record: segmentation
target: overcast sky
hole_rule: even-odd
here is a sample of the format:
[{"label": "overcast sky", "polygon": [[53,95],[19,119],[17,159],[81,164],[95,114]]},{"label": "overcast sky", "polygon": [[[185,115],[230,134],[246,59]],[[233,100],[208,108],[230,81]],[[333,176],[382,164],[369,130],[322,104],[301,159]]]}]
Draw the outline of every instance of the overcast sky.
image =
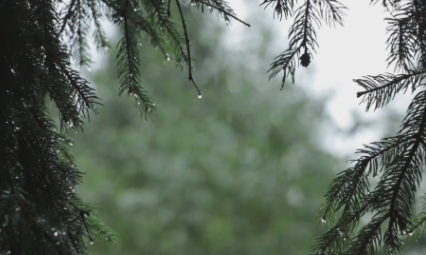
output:
[{"label": "overcast sky", "polygon": [[[312,91],[311,95],[319,95],[330,94],[331,90],[335,92],[332,100],[328,102],[327,109],[331,116],[334,124],[343,129],[349,129],[354,123],[351,111],[357,111],[363,120],[374,120],[375,125],[360,131],[355,135],[336,135],[331,129],[324,138],[326,147],[341,156],[348,156],[364,144],[372,142],[382,138],[385,127],[379,121],[386,111],[396,111],[401,114],[405,112],[412,97],[411,93],[397,96],[393,102],[383,109],[375,111],[365,112],[365,104],[359,105],[361,100],[356,97],[356,92],[363,90],[351,80],[360,78],[364,75],[375,75],[393,71],[387,68],[386,60],[387,54],[385,43],[387,38],[386,31],[387,24],[384,20],[386,14],[381,4],[370,5],[369,1],[341,1],[349,8],[345,12],[344,27],[331,28],[324,24],[318,33],[318,41],[320,46],[309,68],[315,70],[310,75],[306,75],[306,69],[300,67],[296,72],[297,86],[302,86],[306,89]],[[232,0],[230,4],[242,19],[249,22],[252,18],[251,11],[255,8],[259,8],[260,1]],[[286,40],[291,20],[280,22],[272,17],[272,7],[264,12],[271,14],[264,19],[270,19],[271,25],[275,27],[273,31],[283,31],[277,35],[278,39]],[[235,23],[228,30],[234,35],[239,32],[239,36],[234,36],[229,43],[241,43],[247,34],[244,27]],[[282,46],[278,53],[286,49]]]}]

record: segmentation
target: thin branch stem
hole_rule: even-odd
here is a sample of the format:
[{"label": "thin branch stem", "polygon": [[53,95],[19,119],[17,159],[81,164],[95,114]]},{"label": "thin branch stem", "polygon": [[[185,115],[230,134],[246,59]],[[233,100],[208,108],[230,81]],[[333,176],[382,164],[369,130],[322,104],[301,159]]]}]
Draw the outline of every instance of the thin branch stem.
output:
[{"label": "thin branch stem", "polygon": [[187,30],[186,23],[184,17],[179,0],[176,0],[176,2],[179,12],[181,19],[184,32],[185,39],[186,43],[188,58],[188,70],[189,68],[188,75],[188,79],[192,82],[198,93],[198,95],[201,99],[202,95],[202,94],[200,90],[195,82],[193,78],[192,71],[192,64],[190,48],[190,44]]}]

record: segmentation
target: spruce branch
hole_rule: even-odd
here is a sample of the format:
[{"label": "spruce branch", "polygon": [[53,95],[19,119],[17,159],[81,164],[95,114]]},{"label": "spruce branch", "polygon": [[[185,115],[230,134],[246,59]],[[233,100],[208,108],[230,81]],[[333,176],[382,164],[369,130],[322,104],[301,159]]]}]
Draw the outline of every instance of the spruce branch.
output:
[{"label": "spruce branch", "polygon": [[387,218],[387,215],[384,215],[380,212],[375,214],[369,223],[363,227],[361,229],[358,234],[351,243],[351,245],[345,253],[349,255],[370,254],[375,254],[376,250],[381,244],[381,226]]},{"label": "spruce branch", "polygon": [[370,0],[370,3],[374,5],[375,4],[380,1],[381,1],[383,6],[387,11],[391,11],[399,8],[401,0]]},{"label": "spruce branch", "polygon": [[296,49],[290,49],[283,52],[278,56],[274,59],[274,60],[270,65],[270,67],[268,71],[270,73],[269,76],[269,80],[270,80],[276,76],[281,70],[284,72],[282,80],[281,89],[281,91],[284,87],[286,78],[291,75],[294,84],[295,67],[296,67],[295,55],[296,56],[300,54],[301,46]]},{"label": "spruce branch", "polygon": [[168,16],[171,16],[171,10],[170,12],[171,6],[171,1],[173,0],[168,0],[167,11]]},{"label": "spruce branch", "polygon": [[295,0],[264,0],[260,5],[260,6],[265,5],[264,9],[266,9],[268,6],[273,5],[274,13],[274,17],[275,19],[275,14],[280,20],[281,21],[283,16],[283,14],[286,19],[290,16],[292,16],[293,9],[295,4]]},{"label": "spruce branch", "polygon": [[241,23],[250,28],[250,24],[247,23],[238,18],[235,14],[233,10],[229,7],[225,1],[217,0],[194,0],[194,3],[196,7],[200,8],[203,13],[204,11],[203,5],[204,5],[208,6],[211,12],[216,9],[228,24],[230,21],[230,17],[235,20],[236,20]]},{"label": "spruce branch", "polygon": [[312,255],[316,254],[320,255],[331,254],[340,254],[349,243],[351,242],[350,235],[353,230],[358,224],[359,220],[367,211],[371,206],[371,201],[365,200],[362,205],[357,211],[345,210],[338,220],[334,226],[329,229],[322,235],[317,239],[312,249],[313,252]]},{"label": "spruce branch", "polygon": [[364,154],[358,159],[349,161],[355,163],[355,166],[349,168],[338,174],[338,175],[332,182],[325,196],[326,200],[319,211],[317,217],[323,221],[328,222],[333,222],[334,214],[344,207],[344,211],[359,211],[359,207],[365,199],[369,189],[368,175],[377,176],[379,172],[383,171],[386,166],[388,166],[409,139],[409,138],[401,136],[385,138],[378,142],[374,142],[369,145],[364,145],[365,148],[357,151],[357,154]]},{"label": "spruce branch", "polygon": [[348,8],[341,3],[336,0],[318,0],[318,4],[320,9],[321,17],[321,18],[325,20],[326,24],[330,25],[335,27],[336,23],[342,26],[343,26],[343,22],[344,10]]},{"label": "spruce branch", "polygon": [[[166,49],[167,45],[166,39],[165,39],[163,34],[157,32],[159,25],[157,21],[151,19],[150,16],[147,15],[142,11],[135,14],[137,15],[136,19],[136,25],[143,31],[151,38],[150,43],[151,41],[152,46],[157,47],[159,48],[167,61],[171,60],[170,56]],[[142,43],[137,43],[140,44]]]},{"label": "spruce branch", "polygon": [[187,29],[184,16],[183,14],[179,0],[176,0],[176,4],[178,8],[181,19],[182,24],[184,32],[186,45],[187,49],[188,59],[188,79],[192,82],[198,93],[198,97],[201,98],[202,96],[202,94],[200,90],[194,80],[193,77],[192,70],[193,72],[191,56],[190,45]]},{"label": "spruce branch", "polygon": [[[412,219],[410,227],[402,234],[405,234],[409,236],[413,236],[413,233],[415,238],[418,238],[425,235],[426,229],[426,195],[423,195],[421,198],[423,204],[421,210],[421,212]],[[424,143],[422,147],[425,147]]]},{"label": "spruce branch", "polygon": [[[284,72],[281,88],[282,90],[287,76],[291,75],[294,83],[295,63],[295,56],[299,57],[302,66],[307,67],[311,61],[311,51],[314,51],[318,44],[316,40],[316,33],[314,29],[314,23],[319,27],[321,26],[321,22],[319,19],[320,14],[315,5],[310,1],[314,0],[306,0],[304,4],[295,11],[295,20],[289,31],[289,37],[290,39],[288,49],[275,58],[274,62],[270,65],[270,69],[267,71],[270,73],[269,78],[270,79],[274,78],[282,69]],[[303,54],[300,56],[302,50],[303,50]]]},{"label": "spruce branch", "polygon": [[116,21],[121,23],[124,35],[122,39],[119,41],[118,46],[119,50],[117,54],[117,60],[118,74],[120,86],[119,95],[120,95],[125,91],[127,91],[129,95],[134,96],[142,114],[146,116],[151,114],[155,109],[155,105],[148,94],[141,86],[141,81],[139,68],[140,62],[139,53],[137,49],[137,31],[132,20],[135,7],[132,0],[126,0],[119,13],[117,13]]},{"label": "spruce branch", "polygon": [[400,74],[396,75],[388,73],[382,75],[372,76],[371,75],[365,76],[361,79],[353,79],[357,84],[365,89],[365,91],[359,92],[357,93],[357,97],[363,97],[361,103],[366,102],[367,104],[366,110],[368,111],[374,103],[376,109],[384,106],[392,100],[397,93],[402,91],[406,92],[409,87],[411,86],[413,92],[419,85],[424,85],[424,75],[426,71],[422,70],[415,70],[405,74]]},{"label": "spruce branch", "polygon": [[[345,6],[336,0],[305,0],[303,4],[297,8],[294,14],[295,19],[289,31],[289,44],[288,49],[275,58],[268,71],[270,80],[276,76],[282,69],[284,73],[281,86],[281,89],[283,89],[287,76],[291,75],[294,84],[294,78],[296,67],[296,56],[303,67],[308,67],[311,62],[312,52],[316,52],[316,48],[319,47],[316,38],[316,32],[315,28],[321,28],[321,18],[325,20],[327,24],[332,25],[338,24],[343,25],[343,18]],[[290,0],[265,0],[261,5],[266,5],[265,8],[275,2],[275,10],[274,14],[278,15],[281,20],[283,13],[286,18],[293,14],[294,1]]]},{"label": "spruce branch", "polygon": [[415,39],[413,38],[411,29],[409,27],[410,17],[406,17],[400,18],[394,17],[392,18],[387,18],[389,26],[388,25],[387,31],[390,35],[386,42],[387,48],[391,50],[387,59],[388,63],[388,68],[391,64],[395,63],[395,72],[401,71],[408,72],[414,68],[413,61],[415,50]]},{"label": "spruce branch", "polygon": [[177,30],[173,21],[172,21],[167,13],[167,11],[162,4],[158,1],[143,0],[143,4],[147,12],[150,16],[152,20],[156,20],[160,27],[160,33],[164,34],[170,41],[170,45],[173,50],[173,54],[175,57],[176,65],[181,67],[189,62],[189,58],[187,53],[184,49],[183,44],[185,44],[185,40]]},{"label": "spruce branch", "polygon": [[62,20],[62,22],[59,34],[61,34],[63,33],[65,29],[68,24],[69,20],[72,16],[74,12],[74,7],[77,0],[71,0],[71,1],[66,8],[66,13],[64,17],[64,18],[60,19]]},{"label": "spruce branch", "polygon": [[102,51],[111,47],[109,41],[106,36],[105,33],[104,29],[102,28],[101,21],[103,15],[99,8],[98,0],[88,0],[88,6],[90,7],[91,13],[91,17],[95,26],[95,28],[93,34],[98,51]]}]

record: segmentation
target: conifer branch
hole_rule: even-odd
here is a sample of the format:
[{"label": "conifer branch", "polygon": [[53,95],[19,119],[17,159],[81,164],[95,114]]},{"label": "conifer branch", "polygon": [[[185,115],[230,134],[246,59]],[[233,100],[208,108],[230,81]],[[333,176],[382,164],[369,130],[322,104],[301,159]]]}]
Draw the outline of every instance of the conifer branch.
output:
[{"label": "conifer branch", "polygon": [[62,23],[59,34],[62,34],[66,27],[69,20],[73,14],[74,10],[73,11],[75,3],[78,0],[70,0],[72,1],[68,4],[67,13],[62,20]]},{"label": "conifer branch", "polygon": [[[412,219],[410,227],[403,233],[409,235],[407,236],[411,236],[414,234],[415,239],[424,235],[426,231],[426,197],[424,194],[421,198],[423,205],[421,209],[421,212]],[[426,148],[425,144],[421,145],[425,148]]]},{"label": "conifer branch", "polygon": [[123,38],[119,41],[118,46],[119,50],[117,54],[117,63],[120,86],[119,96],[125,91],[130,95],[134,96],[142,114],[146,115],[151,114],[152,110],[155,110],[155,106],[149,96],[140,85],[141,81],[139,67],[139,54],[137,48],[137,31],[133,25],[132,18],[134,6],[132,4],[132,0],[126,0],[120,13],[117,13],[118,19],[116,20],[121,21],[124,35]]},{"label": "conifer branch", "polygon": [[[287,76],[291,75],[294,84],[294,78],[296,66],[295,59],[296,55],[299,59],[300,63],[303,67],[308,67],[311,61],[312,51],[316,53],[316,48],[319,46],[316,40],[316,33],[314,23],[318,28],[322,27],[320,18],[325,19],[326,23],[332,25],[338,24],[343,25],[343,18],[345,6],[336,0],[305,0],[304,4],[295,10],[295,19],[289,31],[289,37],[290,39],[288,49],[275,58],[268,71],[269,75],[269,80],[273,79],[282,69],[284,72],[281,87],[283,89]],[[292,15],[294,4],[294,0],[266,0],[260,5],[266,5],[265,8],[275,2],[275,14],[282,19],[283,13],[286,18]]]},{"label": "conifer branch", "polygon": [[90,7],[92,19],[94,23],[95,27],[95,29],[93,35],[98,50],[100,51],[105,50],[105,49],[110,47],[110,44],[107,38],[100,22],[100,20],[103,16],[99,9],[98,5],[97,0],[88,0],[88,6]]},{"label": "conifer branch", "polygon": [[349,210],[355,211],[359,210],[359,206],[364,199],[369,190],[368,175],[377,176],[378,172],[383,170],[395,157],[401,149],[410,138],[399,136],[382,139],[380,142],[375,142],[370,145],[365,145],[365,149],[358,150],[357,153],[365,154],[358,159],[350,161],[356,163],[354,167],[351,167],[338,174],[338,176],[332,182],[325,197],[326,197],[326,202],[322,205],[317,217],[326,222],[333,219],[333,214],[338,211],[343,207],[351,207],[343,209],[346,211]]},{"label": "conifer branch", "polygon": [[283,52],[278,56],[274,59],[274,60],[270,65],[270,67],[268,71],[270,73],[269,76],[269,80],[270,80],[276,76],[281,70],[284,72],[282,80],[281,89],[281,91],[284,87],[286,78],[290,75],[291,75],[294,84],[295,67],[296,65],[295,60],[295,56],[299,55],[301,53],[299,53],[302,47],[300,46],[296,49],[290,49]]},{"label": "conifer branch", "polygon": [[173,48],[176,61],[176,65],[183,67],[183,64],[189,62],[189,58],[182,45],[182,44],[186,43],[184,39],[175,28],[175,24],[170,20],[166,10],[164,8],[159,2],[155,1],[154,2],[147,0],[143,0],[144,5],[147,11],[147,13],[151,15],[151,19],[158,20],[160,27],[160,31],[164,34],[170,39],[171,47]]},{"label": "conifer branch", "polygon": [[375,104],[375,110],[386,105],[397,93],[404,90],[404,94],[411,85],[413,91],[424,82],[424,75],[426,71],[420,70],[416,70],[414,71],[410,71],[409,73],[396,75],[388,73],[383,75],[373,76],[368,75],[363,77],[365,79],[353,79],[357,84],[366,90],[361,92],[356,93],[358,98],[363,96],[362,103],[366,101],[367,105],[366,110],[368,111],[370,109],[371,105]]},{"label": "conifer branch", "polygon": [[186,43],[188,58],[188,79],[192,82],[198,93],[198,97],[201,98],[202,96],[202,94],[200,90],[195,82],[193,78],[192,71],[193,70],[192,65],[191,55],[190,48],[190,44],[187,29],[184,17],[180,4],[179,0],[176,0],[176,4],[178,8],[181,19],[184,32],[185,39]]},{"label": "conifer branch", "polygon": [[165,48],[165,44],[166,44],[165,40],[162,35],[155,30],[158,25],[159,24],[152,20],[149,16],[144,13],[137,13],[136,24],[141,30],[146,32],[147,35],[151,37],[151,43],[154,47],[158,47],[161,51],[167,61],[170,61],[170,57],[169,54]]},{"label": "conifer branch", "polygon": [[395,63],[395,67],[394,69],[396,72],[401,70],[405,72],[408,72],[414,68],[413,61],[415,50],[415,41],[413,37],[412,32],[409,28],[410,17],[406,17],[400,18],[394,17],[392,18],[387,18],[388,23],[389,25],[387,29],[388,33],[390,33],[389,37],[386,42],[388,50],[390,47],[390,52],[387,59],[388,63],[388,68],[391,64]]},{"label": "conifer branch", "polygon": [[222,1],[212,0],[215,4],[208,2],[209,0],[204,1],[200,0],[195,0],[196,6],[199,5],[205,5],[211,8],[211,10],[215,9],[216,10],[221,14],[222,14],[225,20],[225,21],[229,22],[230,21],[229,17],[230,17],[238,21],[248,27],[250,27],[250,24],[247,23],[238,18],[233,12],[233,10],[227,6],[223,6],[217,5],[223,3]]},{"label": "conifer branch", "polygon": [[264,9],[266,9],[268,6],[273,5],[274,13],[274,19],[276,14],[278,16],[281,22],[283,16],[283,14],[286,19],[290,16],[292,16],[293,9],[295,4],[295,0],[264,0],[260,5],[260,6],[265,5]]},{"label": "conifer branch", "polygon": [[170,12],[171,6],[171,1],[173,0],[168,0],[167,12],[168,16],[171,16],[171,10]]},{"label": "conifer branch", "polygon": [[336,23],[342,26],[343,26],[343,16],[345,15],[343,11],[348,8],[341,3],[336,0],[318,0],[318,4],[320,8],[321,17],[325,20],[326,24],[335,26],[337,24]]},{"label": "conifer branch", "polygon": [[311,61],[311,57],[310,50],[314,51],[318,44],[316,40],[316,33],[314,29],[314,23],[319,27],[321,26],[321,22],[318,17],[320,14],[316,6],[311,3],[312,0],[306,0],[304,4],[297,9],[295,15],[295,20],[289,31],[289,36],[290,40],[288,49],[275,58],[274,62],[270,65],[270,69],[267,71],[270,73],[269,78],[270,79],[274,78],[282,69],[284,72],[281,89],[283,89],[286,77],[291,74],[294,83],[295,63],[295,57],[300,55],[302,49],[304,52],[299,59],[302,66],[307,67]]}]

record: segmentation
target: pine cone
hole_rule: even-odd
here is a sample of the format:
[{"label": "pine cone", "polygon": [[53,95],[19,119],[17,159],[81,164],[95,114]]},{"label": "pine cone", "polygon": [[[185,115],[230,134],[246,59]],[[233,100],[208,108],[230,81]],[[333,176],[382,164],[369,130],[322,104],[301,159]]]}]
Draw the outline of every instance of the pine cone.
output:
[{"label": "pine cone", "polygon": [[311,61],[310,60],[310,55],[308,53],[304,53],[300,58],[301,64],[303,67],[308,67],[308,65],[309,65]]}]

